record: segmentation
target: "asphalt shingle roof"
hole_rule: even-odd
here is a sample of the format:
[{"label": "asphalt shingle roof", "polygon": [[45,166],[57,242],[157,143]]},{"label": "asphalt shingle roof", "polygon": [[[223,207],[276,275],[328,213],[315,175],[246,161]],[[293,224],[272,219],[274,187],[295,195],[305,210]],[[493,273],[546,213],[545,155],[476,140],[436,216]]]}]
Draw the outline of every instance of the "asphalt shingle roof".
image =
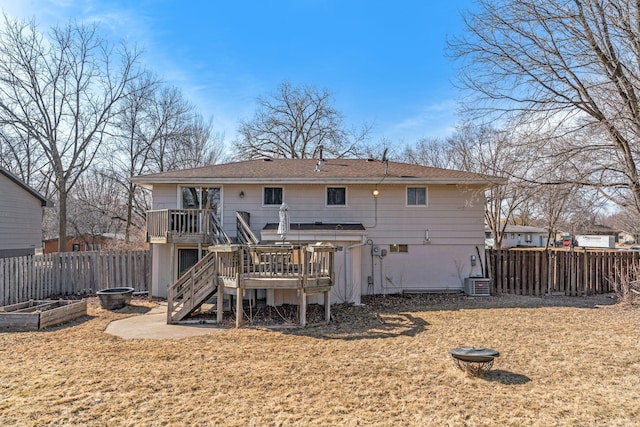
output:
[{"label": "asphalt shingle roof", "polygon": [[461,171],[428,167],[396,162],[384,162],[368,159],[326,159],[319,165],[317,159],[260,159],[230,163],[139,176],[132,179],[135,183],[146,185],[166,183],[204,183],[212,181],[223,183],[328,183],[334,182],[349,183],[378,183],[382,181],[386,183],[408,183],[413,182],[451,184],[478,184],[483,185],[504,183],[504,179],[491,176]]}]

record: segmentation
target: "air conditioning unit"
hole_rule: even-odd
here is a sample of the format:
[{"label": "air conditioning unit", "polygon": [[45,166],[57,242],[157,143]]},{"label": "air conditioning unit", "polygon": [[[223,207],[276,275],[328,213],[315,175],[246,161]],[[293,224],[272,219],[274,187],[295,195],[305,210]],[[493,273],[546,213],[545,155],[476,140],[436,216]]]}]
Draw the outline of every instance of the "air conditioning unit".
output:
[{"label": "air conditioning unit", "polygon": [[490,278],[484,278],[470,277],[465,279],[464,291],[466,295],[471,296],[490,296],[490,292],[492,281]]}]

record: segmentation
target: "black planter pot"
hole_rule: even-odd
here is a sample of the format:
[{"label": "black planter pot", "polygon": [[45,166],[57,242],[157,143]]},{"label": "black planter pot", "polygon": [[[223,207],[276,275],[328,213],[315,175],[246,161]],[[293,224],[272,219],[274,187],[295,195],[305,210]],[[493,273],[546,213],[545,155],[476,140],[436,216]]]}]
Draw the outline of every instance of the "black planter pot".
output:
[{"label": "black planter pot", "polygon": [[97,294],[99,298],[102,309],[113,310],[122,308],[130,302],[134,289],[130,287],[121,287],[119,288],[109,288],[98,291]]}]

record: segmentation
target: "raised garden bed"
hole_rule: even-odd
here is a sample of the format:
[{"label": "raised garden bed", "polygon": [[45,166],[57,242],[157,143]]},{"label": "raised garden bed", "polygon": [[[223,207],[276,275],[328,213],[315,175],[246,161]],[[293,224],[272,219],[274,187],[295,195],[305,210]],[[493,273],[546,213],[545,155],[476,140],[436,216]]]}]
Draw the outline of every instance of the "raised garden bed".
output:
[{"label": "raised garden bed", "polygon": [[86,300],[31,300],[29,301],[0,307],[0,330],[21,331],[28,331],[37,330],[56,325],[87,315],[87,305]]}]

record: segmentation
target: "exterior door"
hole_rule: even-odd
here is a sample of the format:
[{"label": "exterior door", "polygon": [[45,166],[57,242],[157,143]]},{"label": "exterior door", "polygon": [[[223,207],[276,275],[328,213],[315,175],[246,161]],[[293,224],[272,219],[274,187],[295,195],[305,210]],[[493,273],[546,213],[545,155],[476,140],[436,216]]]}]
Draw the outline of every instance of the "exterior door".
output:
[{"label": "exterior door", "polygon": [[178,278],[182,276],[187,270],[197,263],[199,259],[198,254],[198,249],[196,248],[192,249],[178,249]]}]

